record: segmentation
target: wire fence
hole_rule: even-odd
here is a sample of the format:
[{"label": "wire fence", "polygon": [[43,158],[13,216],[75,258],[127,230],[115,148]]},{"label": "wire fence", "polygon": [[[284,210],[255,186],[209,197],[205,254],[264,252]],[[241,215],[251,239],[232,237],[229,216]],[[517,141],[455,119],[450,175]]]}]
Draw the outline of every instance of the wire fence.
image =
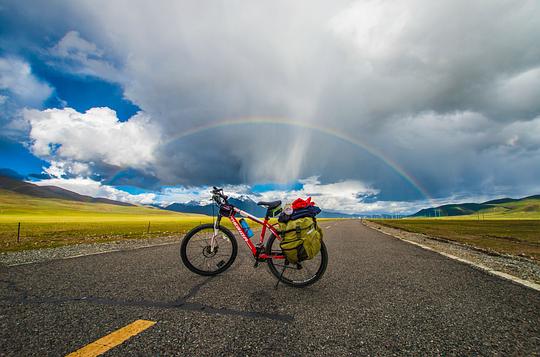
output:
[{"label": "wire fence", "polygon": [[160,237],[176,237],[181,238],[191,229],[199,224],[212,222],[212,217],[206,219],[184,221],[156,221],[118,222],[30,222],[22,221],[18,222],[0,223],[0,250],[4,251],[56,246],[70,244],[101,242],[129,239],[148,239]]}]

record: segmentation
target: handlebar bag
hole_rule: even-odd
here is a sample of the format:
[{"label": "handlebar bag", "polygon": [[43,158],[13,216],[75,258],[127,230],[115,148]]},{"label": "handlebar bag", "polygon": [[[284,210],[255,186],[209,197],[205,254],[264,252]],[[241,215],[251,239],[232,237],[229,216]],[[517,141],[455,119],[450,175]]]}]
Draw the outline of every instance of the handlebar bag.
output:
[{"label": "handlebar bag", "polygon": [[233,207],[229,205],[221,205],[220,208],[220,215],[224,217],[229,217],[232,215],[233,211]]}]

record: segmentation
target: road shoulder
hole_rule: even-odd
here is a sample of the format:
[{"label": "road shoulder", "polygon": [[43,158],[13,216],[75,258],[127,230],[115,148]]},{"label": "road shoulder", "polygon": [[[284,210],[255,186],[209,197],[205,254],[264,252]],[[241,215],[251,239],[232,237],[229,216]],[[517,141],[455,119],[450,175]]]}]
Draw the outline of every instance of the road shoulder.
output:
[{"label": "road shoulder", "polygon": [[441,254],[447,257],[473,266],[489,273],[520,284],[536,290],[540,292],[540,266],[529,260],[524,258],[484,251],[480,249],[453,242],[446,241],[433,237],[422,234],[409,232],[394,228],[385,226],[372,221],[363,220],[363,224],[368,227],[379,231],[385,234],[401,240]]},{"label": "road shoulder", "polygon": [[145,239],[135,239],[107,242],[69,245],[51,248],[43,248],[27,250],[15,252],[8,252],[0,253],[0,265],[9,266],[13,266],[37,263],[45,262],[53,260],[75,258],[83,256],[108,253],[122,251],[179,243],[182,235],[175,236]]}]

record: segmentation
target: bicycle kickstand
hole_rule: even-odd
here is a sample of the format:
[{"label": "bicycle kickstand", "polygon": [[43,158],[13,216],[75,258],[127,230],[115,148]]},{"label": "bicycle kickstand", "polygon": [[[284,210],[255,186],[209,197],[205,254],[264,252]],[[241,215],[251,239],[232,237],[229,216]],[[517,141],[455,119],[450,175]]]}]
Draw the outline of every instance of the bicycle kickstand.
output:
[{"label": "bicycle kickstand", "polygon": [[289,264],[288,263],[287,260],[284,264],[282,271],[275,286],[275,290],[277,290],[279,283],[281,280],[285,270],[287,267],[285,266]]}]

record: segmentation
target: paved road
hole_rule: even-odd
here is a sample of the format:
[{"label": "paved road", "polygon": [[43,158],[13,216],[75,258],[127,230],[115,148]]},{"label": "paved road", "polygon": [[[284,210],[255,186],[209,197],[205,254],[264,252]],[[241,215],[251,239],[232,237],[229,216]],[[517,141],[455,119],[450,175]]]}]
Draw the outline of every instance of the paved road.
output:
[{"label": "paved road", "polygon": [[274,291],[275,280],[264,265],[254,270],[242,242],[240,256],[230,270],[218,277],[206,278],[191,274],[179,261],[178,244],[7,268],[1,268],[0,354],[17,356],[32,355],[65,355],[139,319],[157,321],[155,325],[109,351],[105,355],[256,355],[405,355],[540,355],[540,293],[504,280],[364,227],[357,221],[325,223],[330,262],[325,277],[311,288],[297,289],[282,285]]}]

